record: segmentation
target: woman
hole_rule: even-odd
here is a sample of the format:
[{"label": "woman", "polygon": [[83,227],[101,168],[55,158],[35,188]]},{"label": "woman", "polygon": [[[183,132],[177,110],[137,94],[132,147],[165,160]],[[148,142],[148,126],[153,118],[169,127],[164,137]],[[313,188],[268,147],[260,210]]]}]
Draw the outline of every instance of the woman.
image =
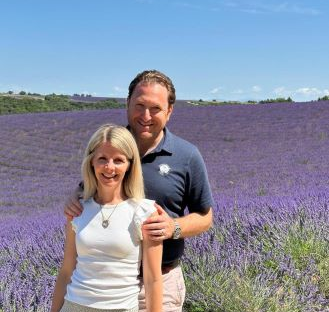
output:
[{"label": "woman", "polygon": [[133,137],[126,128],[113,125],[104,125],[97,130],[91,138],[86,149],[82,166],[82,173],[84,184],[84,193],[82,204],[84,208],[82,215],[67,223],[64,259],[56,282],[51,312],[95,311],[138,311],[138,300],[139,284],[138,277],[141,258],[143,258],[143,276],[146,292],[147,311],[153,312],[161,311],[162,303],[162,276],[161,271],[162,243],[149,240],[147,236],[143,236],[141,225],[146,218],[153,214],[157,214],[153,201],[144,199],[144,188],[139,153]]}]

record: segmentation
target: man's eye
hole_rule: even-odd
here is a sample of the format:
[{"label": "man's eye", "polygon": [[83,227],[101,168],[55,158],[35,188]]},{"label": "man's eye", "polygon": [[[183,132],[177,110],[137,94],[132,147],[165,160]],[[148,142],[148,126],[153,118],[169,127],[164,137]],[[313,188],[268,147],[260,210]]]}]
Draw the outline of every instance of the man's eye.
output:
[{"label": "man's eye", "polygon": [[151,109],[150,107],[150,112],[153,114],[159,113],[161,110],[159,107],[152,107]]}]

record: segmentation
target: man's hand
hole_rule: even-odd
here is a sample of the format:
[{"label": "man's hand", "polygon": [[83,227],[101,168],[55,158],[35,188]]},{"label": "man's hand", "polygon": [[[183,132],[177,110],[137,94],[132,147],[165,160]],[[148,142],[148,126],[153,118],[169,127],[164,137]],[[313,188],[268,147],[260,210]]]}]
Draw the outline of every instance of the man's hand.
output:
[{"label": "man's hand", "polygon": [[173,219],[165,212],[162,207],[157,204],[155,204],[158,214],[158,216],[152,216],[145,220],[143,224],[143,231],[148,235],[151,240],[158,241],[162,241],[169,238],[172,238],[173,233],[175,227]]},{"label": "man's hand", "polygon": [[64,215],[66,216],[68,220],[72,220],[73,218],[78,216],[82,213],[83,209],[83,208],[80,202],[79,201],[79,197],[81,196],[81,192],[78,190],[76,190],[67,200],[65,203],[64,210]]}]

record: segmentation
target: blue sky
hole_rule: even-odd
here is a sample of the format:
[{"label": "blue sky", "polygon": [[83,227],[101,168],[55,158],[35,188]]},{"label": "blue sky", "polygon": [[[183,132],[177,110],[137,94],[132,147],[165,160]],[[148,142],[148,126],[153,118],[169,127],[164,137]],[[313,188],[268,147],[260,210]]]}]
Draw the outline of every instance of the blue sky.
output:
[{"label": "blue sky", "polygon": [[178,99],[241,100],[286,97],[290,96],[297,101],[307,101],[329,94],[329,0],[294,0],[290,1],[258,0],[124,0],[117,1],[105,0],[59,0],[55,1],[37,0],[1,1],[0,36],[0,92],[11,90],[44,93],[86,93],[98,96],[126,97],[128,84],[137,73],[145,69],[158,69],[169,75],[175,84]]}]

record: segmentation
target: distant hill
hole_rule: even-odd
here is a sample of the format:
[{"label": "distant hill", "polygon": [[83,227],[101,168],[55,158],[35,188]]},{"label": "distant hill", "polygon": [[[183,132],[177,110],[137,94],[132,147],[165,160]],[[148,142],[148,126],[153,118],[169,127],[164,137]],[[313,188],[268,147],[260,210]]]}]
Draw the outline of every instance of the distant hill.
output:
[{"label": "distant hill", "polygon": [[[0,93],[0,115],[10,114],[25,113],[60,111],[87,110],[118,108],[126,108],[126,98],[104,97],[94,97],[90,95],[80,95],[76,94],[72,96],[68,95],[60,95],[54,94],[44,95],[33,93],[35,94],[16,94]],[[210,101],[202,100],[176,100],[175,107],[190,107],[195,106],[199,107],[210,106],[243,105],[266,105],[272,103],[291,105],[294,103],[291,99],[277,98],[279,99],[269,99],[257,102],[253,101],[242,102],[236,101],[220,101],[214,100]],[[327,97],[324,97],[312,102],[327,101]]]},{"label": "distant hill", "polygon": [[[69,96],[69,99],[74,102],[89,103],[97,103],[103,101],[113,101],[124,106],[126,105],[126,98],[105,97],[82,96]],[[182,107],[194,105],[191,102],[187,100],[176,100],[175,105],[177,107]]]},{"label": "distant hill", "polygon": [[96,103],[104,101],[113,101],[119,103],[117,104],[125,105],[126,103],[126,99],[124,98],[105,97],[100,97],[86,96],[79,96],[75,95],[73,96],[69,96],[68,99],[74,102],[89,103]]},{"label": "distant hill", "polygon": [[[0,95],[0,115],[24,113],[47,112],[62,111],[85,110],[105,109],[112,108],[122,108],[126,106],[113,100],[90,101],[90,97],[88,101],[75,101],[70,99],[70,96],[53,94],[44,96],[17,95],[13,94],[14,95]],[[82,96],[81,99],[85,99]]]}]

